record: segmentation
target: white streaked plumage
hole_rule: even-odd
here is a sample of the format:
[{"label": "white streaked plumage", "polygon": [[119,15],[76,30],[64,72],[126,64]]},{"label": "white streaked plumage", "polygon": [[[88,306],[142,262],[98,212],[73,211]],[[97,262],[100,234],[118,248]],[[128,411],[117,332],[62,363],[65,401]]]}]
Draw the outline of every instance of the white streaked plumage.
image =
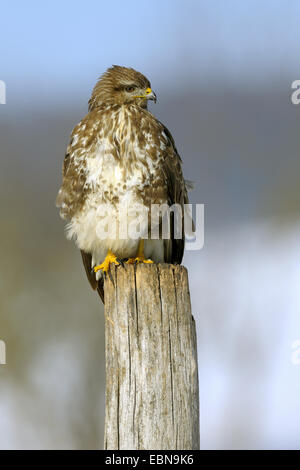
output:
[{"label": "white streaked plumage", "polygon": [[[67,237],[74,239],[77,246],[81,251],[89,280],[94,288],[99,287],[101,271],[95,275],[90,269],[102,263],[109,249],[119,258],[130,258],[136,256],[140,238],[146,238],[144,246],[145,256],[156,262],[166,262],[181,263],[183,252],[184,240],[153,240],[147,239],[150,230],[148,213],[152,204],[183,204],[187,202],[187,192],[181,169],[181,161],[170,133],[147,109],[147,99],[155,96],[151,90],[149,81],[140,73],[123,67],[114,66],[103,75],[95,87],[90,102],[90,110],[86,117],[74,128],[64,162],[63,171],[63,183],[57,198],[57,204],[61,209],[61,216],[69,221],[67,227]],[[99,229],[102,234],[107,217],[102,209],[104,204],[110,204],[109,220],[112,226],[121,224],[119,208],[125,206],[132,209],[137,206],[143,207],[145,214],[140,224],[140,237],[136,239],[120,239],[118,235],[104,239],[99,236]],[[128,216],[127,225],[133,224],[136,220],[136,215],[133,210]]]}]

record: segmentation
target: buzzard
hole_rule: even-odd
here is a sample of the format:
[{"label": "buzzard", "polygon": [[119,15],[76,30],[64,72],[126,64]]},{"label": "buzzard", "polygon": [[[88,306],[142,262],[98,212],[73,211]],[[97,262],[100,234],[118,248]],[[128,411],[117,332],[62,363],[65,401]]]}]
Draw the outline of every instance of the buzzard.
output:
[{"label": "buzzard", "polygon": [[[183,207],[188,201],[187,186],[182,173],[182,163],[173,139],[167,128],[148,111],[147,104],[150,99],[156,102],[156,97],[147,78],[136,70],[115,65],[108,69],[100,78],[93,90],[89,105],[89,112],[73,130],[63,164],[63,181],[56,200],[62,218],[68,220],[67,237],[75,239],[76,245],[80,249],[87,276],[93,289],[97,290],[104,303],[103,283],[105,274],[109,271],[110,264],[163,262],[181,264],[184,248],[184,237],[175,237],[172,229],[169,239],[149,239],[149,215],[140,222],[146,227],[139,237],[99,236],[99,232],[107,222],[107,217],[102,208],[109,207],[109,221],[120,225],[120,207],[134,207],[139,206],[145,209],[148,215],[152,204],[179,205]],[[132,221],[136,220],[136,214],[127,211],[127,218]]]}]

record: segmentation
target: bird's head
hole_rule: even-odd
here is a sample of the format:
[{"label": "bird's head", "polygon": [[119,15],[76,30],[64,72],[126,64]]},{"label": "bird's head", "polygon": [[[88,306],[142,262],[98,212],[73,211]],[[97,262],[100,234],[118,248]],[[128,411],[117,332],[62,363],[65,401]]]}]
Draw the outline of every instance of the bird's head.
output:
[{"label": "bird's head", "polygon": [[124,104],[135,103],[143,108],[147,108],[147,104],[148,100],[154,100],[156,103],[156,96],[152,89],[149,81],[145,76],[133,69],[114,65],[105,72],[100,78],[93,90],[91,98],[89,102],[89,111],[104,104]]}]

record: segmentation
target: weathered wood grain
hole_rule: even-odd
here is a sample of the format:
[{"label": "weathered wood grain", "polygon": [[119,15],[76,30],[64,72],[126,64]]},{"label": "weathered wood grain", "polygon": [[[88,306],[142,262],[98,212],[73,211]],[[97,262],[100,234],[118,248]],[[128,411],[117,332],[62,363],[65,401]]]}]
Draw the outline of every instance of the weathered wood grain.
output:
[{"label": "weathered wood grain", "polygon": [[191,311],[187,272],[184,266],[141,264],[137,266],[131,265],[112,267],[111,272],[113,281],[108,277],[105,283],[106,347],[106,392],[105,449],[117,449],[186,450],[199,448],[199,409],[196,334],[194,321]]}]

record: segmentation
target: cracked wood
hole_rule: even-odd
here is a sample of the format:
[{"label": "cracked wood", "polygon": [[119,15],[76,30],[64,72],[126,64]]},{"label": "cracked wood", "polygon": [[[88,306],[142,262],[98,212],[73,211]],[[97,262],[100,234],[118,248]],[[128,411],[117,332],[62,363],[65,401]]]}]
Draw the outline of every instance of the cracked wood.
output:
[{"label": "cracked wood", "polygon": [[106,349],[106,392],[105,449],[114,449],[187,450],[199,448],[199,412],[197,354],[195,324],[191,311],[187,271],[184,267],[165,264],[141,264],[137,266],[128,265],[124,268],[112,266],[111,271],[112,276],[105,281]]}]

